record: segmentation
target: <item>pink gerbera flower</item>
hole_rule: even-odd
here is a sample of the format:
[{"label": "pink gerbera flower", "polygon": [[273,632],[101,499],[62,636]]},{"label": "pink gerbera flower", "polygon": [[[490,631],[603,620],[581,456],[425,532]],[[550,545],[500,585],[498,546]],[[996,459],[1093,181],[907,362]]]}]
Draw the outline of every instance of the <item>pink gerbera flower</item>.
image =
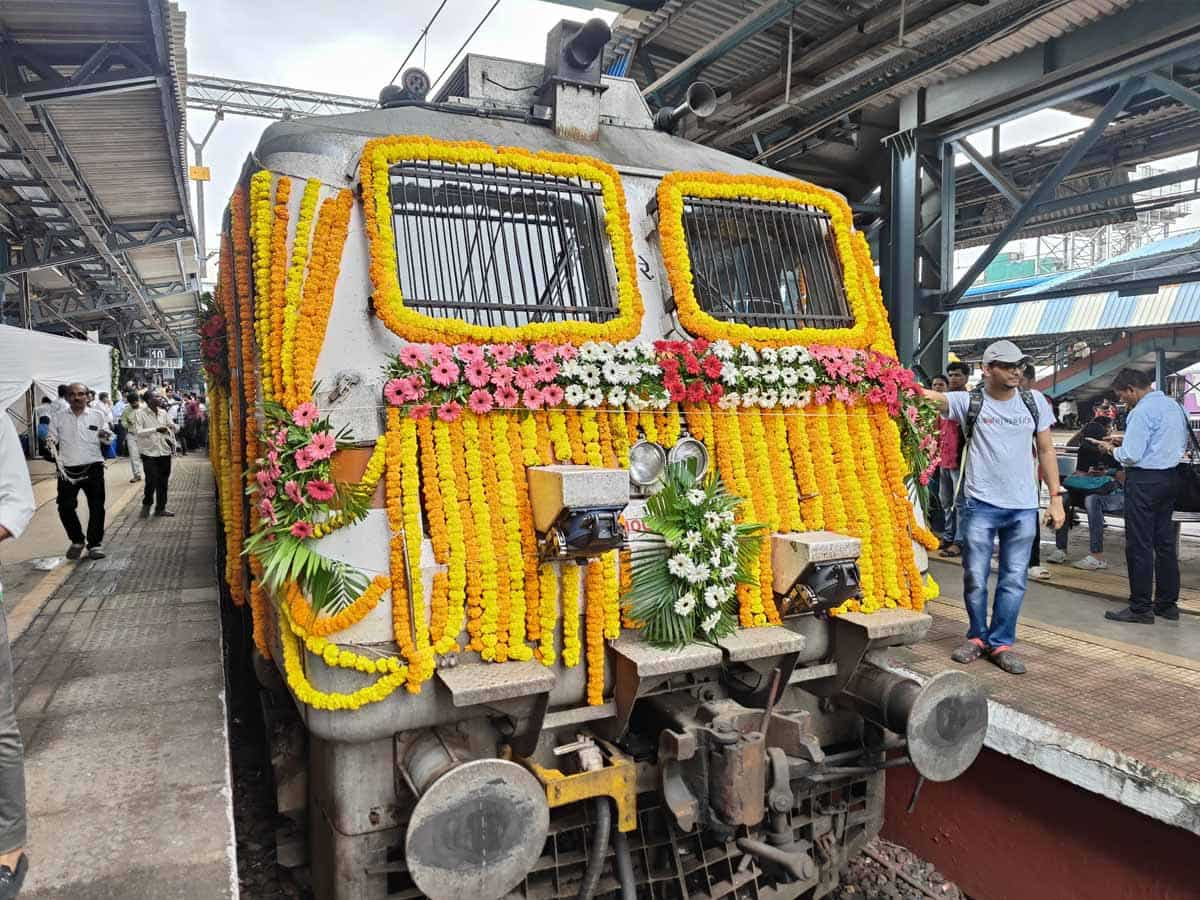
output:
[{"label": "pink gerbera flower", "polygon": [[450,347],[443,343],[435,343],[429,346],[429,353],[431,358],[434,362],[451,361],[453,357],[453,353]]},{"label": "pink gerbera flower", "polygon": [[385,384],[384,391],[384,396],[386,401],[393,406],[402,406],[405,400],[405,389],[408,382],[404,379],[391,379]]},{"label": "pink gerbera flower", "polygon": [[425,403],[420,403],[409,408],[409,416],[413,419],[418,420],[428,418],[432,410],[431,404]]},{"label": "pink gerbera flower", "polygon": [[554,361],[548,361],[541,364],[539,368],[540,379],[544,382],[551,382],[556,378],[559,372],[559,367]]},{"label": "pink gerbera flower", "polygon": [[512,360],[515,354],[513,346],[509,344],[495,344],[489,346],[488,349],[494,362],[500,365],[506,364]]},{"label": "pink gerbera flower", "polygon": [[306,539],[311,537],[313,533],[313,528],[311,524],[306,521],[297,521],[290,527],[290,533],[295,537],[301,539]]},{"label": "pink gerbera flower", "polygon": [[308,427],[314,423],[319,417],[319,411],[313,402],[305,402],[300,405],[293,411],[292,416],[293,421],[297,426],[304,427]]},{"label": "pink gerbera flower", "polygon": [[522,401],[527,408],[535,410],[541,408],[545,401],[543,393],[535,387],[531,386],[524,390],[522,397]]},{"label": "pink gerbera flower", "polygon": [[274,483],[269,482],[260,486],[259,491],[264,498],[274,498],[276,494],[276,488]]},{"label": "pink gerbera flower", "polygon": [[494,405],[492,395],[486,390],[481,388],[472,392],[468,398],[468,406],[471,411],[479,415],[485,414],[491,411]]},{"label": "pink gerbera flower", "polygon": [[467,380],[473,387],[480,388],[484,387],[490,383],[492,375],[492,370],[482,359],[478,359],[469,363],[466,367],[465,372]]},{"label": "pink gerbera flower", "polygon": [[561,361],[568,361],[572,359],[577,355],[577,351],[573,344],[561,344],[557,350],[558,356]]},{"label": "pink gerbera flower", "polygon": [[313,500],[319,502],[325,502],[333,498],[337,491],[331,482],[321,479],[315,479],[306,484],[306,491]]},{"label": "pink gerbera flower", "polygon": [[528,364],[522,366],[518,369],[515,381],[516,386],[520,389],[525,390],[536,386],[539,376],[539,371],[537,367]]},{"label": "pink gerbera flower", "polygon": [[491,379],[492,383],[497,386],[505,386],[510,385],[516,376],[516,372],[511,366],[501,364],[497,366],[492,372]]},{"label": "pink gerbera flower", "polygon": [[315,460],[307,446],[299,449],[296,453],[294,458],[295,464],[298,470],[303,471],[311,467],[316,460]]},{"label": "pink gerbera flower", "polygon": [[448,423],[456,421],[459,417],[461,413],[461,405],[454,401],[448,401],[439,406],[437,412],[438,418],[443,421]]},{"label": "pink gerbera flower", "polygon": [[554,344],[548,341],[540,341],[533,346],[532,353],[536,362],[541,363],[552,362],[555,358],[557,348]]},{"label": "pink gerbera flower", "polygon": [[300,504],[304,502],[298,483],[293,480],[288,480],[284,486],[284,492],[291,501],[296,504]]},{"label": "pink gerbera flower", "polygon": [[837,385],[834,390],[834,396],[836,400],[845,403],[849,401],[851,397],[851,391],[844,385]]},{"label": "pink gerbera flower", "polygon": [[442,359],[435,364],[431,371],[431,378],[437,384],[444,387],[452,385],[458,380],[460,372],[458,366],[448,359]]},{"label": "pink gerbera flower", "polygon": [[427,361],[427,357],[421,346],[414,344],[407,344],[399,350],[399,359],[402,364],[409,368],[417,368],[425,365]]},{"label": "pink gerbera flower", "polygon": [[471,363],[484,360],[483,350],[480,346],[473,344],[459,344],[454,348],[454,352],[458,359],[465,363]]},{"label": "pink gerbera flower", "polygon": [[261,517],[273,524],[276,520],[276,515],[273,503],[270,499],[263,499],[259,505],[259,510]]},{"label": "pink gerbera flower", "polygon": [[564,392],[562,388],[553,384],[545,386],[542,390],[542,396],[545,406],[550,407],[556,407],[562,403],[564,398]]},{"label": "pink gerbera flower", "polygon": [[494,399],[497,406],[501,408],[509,409],[516,408],[519,398],[516,390],[506,383],[497,387],[494,393]]},{"label": "pink gerbera flower", "polygon": [[255,478],[258,484],[264,487],[271,484],[272,480],[269,473],[266,469],[261,469],[255,473]]},{"label": "pink gerbera flower", "polygon": [[314,434],[307,448],[310,454],[314,460],[322,460],[327,459],[333,454],[336,449],[336,442],[334,436],[328,433],[318,433]]}]

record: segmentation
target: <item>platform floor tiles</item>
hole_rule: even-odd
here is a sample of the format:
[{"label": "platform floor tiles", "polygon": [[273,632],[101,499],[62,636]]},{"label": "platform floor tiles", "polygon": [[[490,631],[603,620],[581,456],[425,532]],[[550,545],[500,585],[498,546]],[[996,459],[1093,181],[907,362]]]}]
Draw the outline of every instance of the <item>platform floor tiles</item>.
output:
[{"label": "platform floor tiles", "polygon": [[18,718],[25,743],[31,868],[22,898],[198,900],[236,897],[237,889],[215,554],[213,482],[207,460],[194,456],[176,460],[169,499],[176,518],[141,518],[137,497],[109,522],[105,560],[63,564],[74,567],[13,645]]}]

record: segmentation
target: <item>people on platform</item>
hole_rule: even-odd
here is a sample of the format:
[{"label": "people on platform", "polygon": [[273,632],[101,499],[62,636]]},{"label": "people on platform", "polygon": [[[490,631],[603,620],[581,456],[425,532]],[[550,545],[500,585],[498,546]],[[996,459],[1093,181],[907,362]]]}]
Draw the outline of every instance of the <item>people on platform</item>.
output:
[{"label": "people on platform", "polygon": [[132,418],[132,431],[137,437],[146,479],[141,514],[144,519],[151,514],[152,506],[155,515],[161,517],[174,517],[174,513],[167,509],[168,490],[177,426],[167,412],[164,399],[161,394],[151,391],[146,394],[145,402],[137,408]]},{"label": "people on platform", "polygon": [[[75,383],[68,386],[67,397],[69,408],[51,415],[48,442],[57,461],[58,474],[57,491],[57,505],[59,516],[70,541],[66,556],[72,560],[80,559],[86,552],[86,558],[99,559],[105,556],[102,546],[105,527],[105,491],[104,468],[101,444],[112,439],[111,426],[105,411],[87,407],[88,388],[84,384]],[[77,515],[78,496],[82,490],[88,502],[88,523],[86,536]]]},{"label": "people on platform", "polygon": [[[1060,528],[1065,520],[1055,450],[1049,430],[1054,415],[1045,397],[1036,390],[1018,389],[1028,357],[1011,341],[998,341],[986,347],[983,357],[983,385],[972,391],[926,392],[944,415],[962,426],[965,440],[957,510],[962,517],[964,596],[969,623],[966,642],[951,654],[956,662],[967,664],[986,656],[1008,674],[1023,674],[1027,668],[1012,649],[1016,639],[1016,627],[1026,588],[1031,545],[1038,533],[1039,500],[1036,477],[1039,464],[1051,493],[1047,521]],[[999,538],[999,572],[989,620],[988,583],[993,544]]]},{"label": "people on platform", "polygon": [[[957,422],[942,415],[939,421],[939,439],[938,458],[939,464],[938,487],[939,499],[945,514],[945,526],[941,535],[942,541],[941,555],[945,557],[957,557],[962,555],[962,542],[961,519],[957,510],[957,493],[963,444],[962,430]],[[960,361],[954,361],[948,365],[946,374],[949,392],[961,392],[966,390],[970,372],[969,365]]]},{"label": "people on platform", "polygon": [[64,411],[69,408],[69,404],[67,398],[68,385],[61,384],[57,386],[57,397],[52,404],[54,412]]},{"label": "people on platform", "polygon": [[1111,386],[1119,401],[1129,409],[1125,433],[1109,435],[1100,445],[1125,467],[1125,521],[1126,557],[1130,587],[1129,607],[1104,613],[1107,619],[1127,623],[1153,624],[1156,616],[1177,621],[1180,582],[1173,514],[1178,484],[1176,469],[1187,447],[1189,426],[1187,414],[1177,402],[1154,388],[1150,374],[1127,367],[1117,374]]},{"label": "people on platform", "polygon": [[162,395],[164,407],[169,417],[175,426],[175,451],[182,455],[187,455],[188,446],[185,431],[185,422],[184,405],[181,398],[176,394],[168,393]]},{"label": "people on platform", "polygon": [[51,460],[46,442],[48,436],[50,417],[54,409],[54,405],[48,397],[43,396],[35,411],[36,432],[38,443],[37,451],[39,456],[48,461]]},{"label": "people on platform", "polygon": [[[15,714],[12,662],[5,618],[0,614],[0,900],[12,900],[18,896],[28,869],[28,860],[22,851],[27,838],[26,805],[22,740]],[[32,519],[35,511],[34,497],[27,467],[16,430],[7,416],[0,416],[0,543],[18,537]],[[0,606],[3,606],[3,585],[0,583]]]},{"label": "people on platform", "polygon": [[[1104,553],[1105,516],[1121,514],[1124,510],[1124,474],[1110,455],[1100,446],[1111,430],[1111,420],[1104,406],[1098,403],[1093,410],[1093,419],[1067,441],[1067,446],[1077,448],[1075,473],[1063,482],[1068,491],[1068,507],[1085,509],[1089,538],[1089,554],[1071,564],[1076,568],[1091,571],[1109,568]],[[1047,558],[1050,563],[1061,564],[1066,563],[1069,534],[1072,523],[1073,511],[1063,526],[1056,531],[1056,548]]]},{"label": "people on platform", "polygon": [[133,420],[135,414],[142,404],[141,398],[135,390],[131,390],[126,396],[126,406],[121,416],[121,424],[126,434],[126,444],[129,456],[131,473],[130,483],[135,483],[141,481],[143,477],[143,469],[140,451],[140,443],[137,437],[136,426]]},{"label": "people on platform", "polygon": [[1078,407],[1077,403],[1073,397],[1067,396],[1062,399],[1058,405],[1058,419],[1060,424],[1067,428],[1076,428],[1078,421]]}]

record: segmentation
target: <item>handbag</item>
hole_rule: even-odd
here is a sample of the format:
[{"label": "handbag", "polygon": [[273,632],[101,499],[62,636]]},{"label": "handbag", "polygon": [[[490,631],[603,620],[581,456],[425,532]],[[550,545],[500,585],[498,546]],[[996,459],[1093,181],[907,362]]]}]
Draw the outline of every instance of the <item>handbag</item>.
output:
[{"label": "handbag", "polygon": [[1195,513],[1200,512],[1200,443],[1193,432],[1185,410],[1180,409],[1185,418],[1190,447],[1185,453],[1185,458],[1176,466],[1177,480],[1177,491],[1174,505],[1175,511]]},{"label": "handbag", "polygon": [[1103,495],[1113,492],[1118,487],[1116,479],[1108,475],[1083,475],[1073,474],[1063,480],[1062,485],[1069,490],[1084,495],[1094,494]]}]

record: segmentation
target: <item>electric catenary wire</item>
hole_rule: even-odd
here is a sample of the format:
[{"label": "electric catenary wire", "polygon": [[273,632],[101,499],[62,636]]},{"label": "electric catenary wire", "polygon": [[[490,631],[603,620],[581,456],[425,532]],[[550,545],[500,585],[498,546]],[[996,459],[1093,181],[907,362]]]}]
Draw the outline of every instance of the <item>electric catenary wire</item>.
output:
[{"label": "electric catenary wire", "polygon": [[429,30],[432,26],[449,0],[443,0],[426,24],[410,50],[388,83],[393,85],[417,49],[427,37]]},{"label": "electric catenary wire", "polygon": [[499,5],[502,0],[495,0],[491,6],[455,53],[434,82],[435,85],[438,84],[451,68],[458,57],[463,51]]}]

